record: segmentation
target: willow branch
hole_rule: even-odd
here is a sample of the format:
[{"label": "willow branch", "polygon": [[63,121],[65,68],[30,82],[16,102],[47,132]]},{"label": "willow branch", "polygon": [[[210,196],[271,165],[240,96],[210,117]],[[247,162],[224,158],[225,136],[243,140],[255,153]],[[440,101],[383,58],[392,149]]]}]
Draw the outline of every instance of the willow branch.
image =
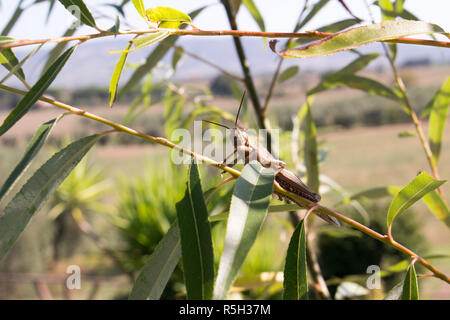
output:
[{"label": "willow branch", "polygon": [[[391,246],[414,259],[432,272],[434,276],[450,284],[450,278],[439,270],[426,260],[414,252],[392,239],[389,239],[386,235],[382,235],[366,226],[344,215],[337,211],[312,202],[288,191],[284,189],[275,181],[274,184],[274,193],[287,197],[303,208],[310,209],[316,207],[314,210],[332,216],[345,223],[346,223],[371,237]],[[41,96],[38,100],[48,103],[77,115],[102,123],[109,126],[118,131],[130,134],[135,136],[167,147],[172,149],[177,150],[198,160],[225,171],[236,177],[240,177],[240,171],[236,170],[216,161],[175,144],[167,139],[162,137],[155,137],[138,131],[123,125],[72,106],[55,100],[45,96]],[[0,84],[0,89],[2,90],[26,96],[27,92]]]},{"label": "willow branch", "polygon": [[[281,38],[323,39],[327,37],[336,35],[336,33],[329,33],[316,31],[298,32],[268,32],[256,31],[234,30],[207,30],[195,29],[191,30],[177,29],[153,28],[153,29],[122,30],[117,33],[107,31],[103,31],[92,34],[40,39],[19,39],[11,43],[0,45],[0,50],[31,45],[40,44],[47,42],[57,43],[73,41],[85,41],[98,38],[109,37],[132,35],[139,35],[155,33],[161,31],[168,31],[173,34],[183,36],[222,36],[245,37]],[[442,41],[413,38],[396,38],[398,39],[384,40],[380,42],[409,44],[416,45],[422,45],[439,47],[450,48],[450,41]]]}]

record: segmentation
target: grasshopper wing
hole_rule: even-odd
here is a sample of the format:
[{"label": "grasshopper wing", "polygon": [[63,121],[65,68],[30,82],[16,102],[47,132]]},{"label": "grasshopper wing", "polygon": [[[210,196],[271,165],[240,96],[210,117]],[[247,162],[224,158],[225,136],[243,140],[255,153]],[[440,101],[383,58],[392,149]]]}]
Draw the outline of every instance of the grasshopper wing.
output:
[{"label": "grasshopper wing", "polygon": [[[295,174],[290,171],[286,169],[282,169],[276,175],[275,179],[280,185],[282,187],[288,191],[312,202],[316,203],[321,200],[321,196],[315,192],[311,189],[298,178]],[[314,211],[314,213],[327,222],[331,224],[336,226],[340,226],[339,221],[333,217],[318,211]],[[282,197],[286,197],[290,200],[295,202],[295,200],[284,195]]]}]

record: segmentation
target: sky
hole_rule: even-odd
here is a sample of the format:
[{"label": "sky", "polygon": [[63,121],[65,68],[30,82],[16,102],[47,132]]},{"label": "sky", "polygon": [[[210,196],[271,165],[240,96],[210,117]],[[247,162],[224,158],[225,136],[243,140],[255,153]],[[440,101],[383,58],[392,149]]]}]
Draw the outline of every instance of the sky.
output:
[{"label": "sky", "polygon": [[[48,8],[48,3],[37,4],[25,12],[19,23],[9,35],[21,39],[47,38],[60,36],[74,20],[71,16],[57,0],[48,24],[44,24]],[[218,0],[198,0],[194,1],[182,0],[144,0],[146,7],[169,6],[185,12],[189,12],[204,5],[211,5],[208,9],[202,12],[194,22],[197,27],[201,29],[212,30],[229,29],[224,10]],[[265,21],[267,31],[283,31],[287,32],[292,30],[304,1],[300,0],[254,0]],[[450,20],[448,16],[450,9],[450,0],[407,0],[405,6],[409,10],[425,21],[438,24],[448,32],[450,31]],[[307,30],[313,30],[323,25],[350,17],[336,0],[331,0],[322,12],[307,25]],[[0,19],[0,31],[5,26],[20,0],[1,0]],[[372,2],[372,0],[345,0],[347,4],[357,16],[369,20],[366,1]],[[257,26],[247,10],[240,9],[238,16],[238,25],[241,30],[258,30]],[[106,2],[112,2],[107,0],[85,0],[86,5],[93,11],[94,15],[103,14],[115,15],[115,10],[100,5]],[[133,27],[145,28],[146,24],[136,11],[130,2],[125,11],[128,20],[132,22]],[[97,22],[101,28],[109,28],[112,24],[111,20],[99,18]],[[92,28],[82,27],[77,34],[92,33]],[[380,20],[379,10],[372,6],[372,11],[376,20]],[[22,0],[22,6],[26,7],[35,1],[32,0]],[[120,4],[121,0],[115,1]]]}]

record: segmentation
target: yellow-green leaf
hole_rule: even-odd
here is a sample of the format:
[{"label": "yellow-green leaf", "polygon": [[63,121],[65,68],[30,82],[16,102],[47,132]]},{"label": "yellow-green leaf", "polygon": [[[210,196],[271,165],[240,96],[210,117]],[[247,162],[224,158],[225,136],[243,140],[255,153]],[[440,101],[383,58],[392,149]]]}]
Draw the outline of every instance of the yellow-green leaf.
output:
[{"label": "yellow-green leaf", "polygon": [[160,28],[164,28],[177,29],[182,24],[190,24],[192,21],[190,17],[186,14],[178,10],[169,7],[165,7],[157,6],[159,7],[149,9],[145,12],[147,17],[150,21],[158,24]]},{"label": "yellow-green leaf", "polygon": [[131,46],[132,44],[133,43],[129,42],[125,50],[122,54],[115,68],[112,76],[111,79],[109,91],[110,95],[110,106],[112,107],[113,104],[116,98],[116,96],[119,80],[128,55],[128,50]]},{"label": "yellow-green leaf", "polygon": [[146,16],[145,9],[144,5],[143,0],[132,0],[132,2],[136,9],[143,18],[145,19]]}]

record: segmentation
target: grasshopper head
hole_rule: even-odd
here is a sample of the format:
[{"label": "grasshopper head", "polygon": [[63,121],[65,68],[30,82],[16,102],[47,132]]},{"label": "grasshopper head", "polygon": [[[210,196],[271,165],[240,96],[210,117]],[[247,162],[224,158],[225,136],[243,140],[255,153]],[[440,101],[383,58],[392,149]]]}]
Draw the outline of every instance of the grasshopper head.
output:
[{"label": "grasshopper head", "polygon": [[234,144],[236,148],[237,147],[241,145],[247,145],[248,143],[249,138],[247,132],[246,134],[246,129],[236,127],[231,129],[230,130],[230,137]]}]

